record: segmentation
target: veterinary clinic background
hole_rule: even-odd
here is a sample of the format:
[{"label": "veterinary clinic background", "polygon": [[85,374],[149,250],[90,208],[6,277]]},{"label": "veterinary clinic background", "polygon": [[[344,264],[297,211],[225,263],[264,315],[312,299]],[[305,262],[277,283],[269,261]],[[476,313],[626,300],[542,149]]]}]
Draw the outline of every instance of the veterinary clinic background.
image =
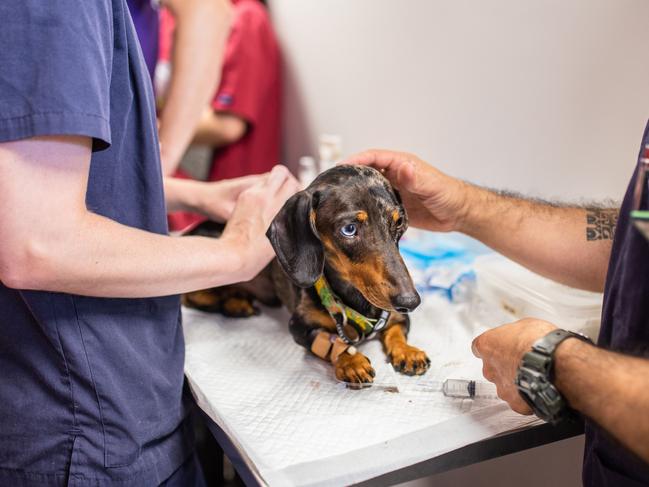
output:
[{"label": "veterinary clinic background", "polygon": [[649,109],[647,3],[641,0],[564,2],[337,0],[119,0],[38,2],[31,0],[0,4],[0,385],[0,485],[53,486],[71,485],[168,486],[240,485],[649,486],[649,132],[645,128]]}]

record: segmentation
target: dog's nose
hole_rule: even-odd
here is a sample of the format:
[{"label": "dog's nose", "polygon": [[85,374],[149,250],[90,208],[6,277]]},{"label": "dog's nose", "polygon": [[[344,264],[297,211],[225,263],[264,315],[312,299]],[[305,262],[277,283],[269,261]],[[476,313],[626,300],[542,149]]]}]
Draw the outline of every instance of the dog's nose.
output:
[{"label": "dog's nose", "polygon": [[421,299],[418,293],[414,292],[412,293],[406,293],[400,294],[396,296],[391,300],[395,310],[401,313],[407,313],[412,311],[418,307],[421,302]]}]

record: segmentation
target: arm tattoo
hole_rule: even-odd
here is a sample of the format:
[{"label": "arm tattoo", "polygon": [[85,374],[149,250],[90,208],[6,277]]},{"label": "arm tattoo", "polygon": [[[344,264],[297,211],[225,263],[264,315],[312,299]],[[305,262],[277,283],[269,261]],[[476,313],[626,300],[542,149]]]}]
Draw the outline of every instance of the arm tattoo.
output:
[{"label": "arm tattoo", "polygon": [[619,203],[612,200],[608,200],[601,203],[590,203],[586,205],[544,200],[540,198],[529,198],[515,192],[504,190],[498,190],[488,189],[488,191],[501,197],[512,201],[519,205],[527,204],[531,206],[530,210],[537,215],[544,213],[550,217],[556,216],[556,210],[564,209],[569,210],[583,209],[586,213],[586,241],[613,240],[618,219],[619,213]]},{"label": "arm tattoo", "polygon": [[586,237],[587,241],[606,240],[612,240],[614,236],[619,212],[617,209],[608,209],[586,208]]}]

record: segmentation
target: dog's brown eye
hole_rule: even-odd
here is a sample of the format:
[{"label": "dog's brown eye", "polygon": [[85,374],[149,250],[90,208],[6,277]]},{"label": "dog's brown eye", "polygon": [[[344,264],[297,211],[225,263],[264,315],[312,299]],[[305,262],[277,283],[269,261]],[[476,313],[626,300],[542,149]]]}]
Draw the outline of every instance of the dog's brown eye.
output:
[{"label": "dog's brown eye", "polygon": [[400,228],[403,224],[403,219],[404,218],[400,217],[396,220],[396,228]]},{"label": "dog's brown eye", "polygon": [[345,237],[350,238],[355,236],[357,232],[357,226],[354,224],[350,224],[343,226],[340,230],[341,234]]}]

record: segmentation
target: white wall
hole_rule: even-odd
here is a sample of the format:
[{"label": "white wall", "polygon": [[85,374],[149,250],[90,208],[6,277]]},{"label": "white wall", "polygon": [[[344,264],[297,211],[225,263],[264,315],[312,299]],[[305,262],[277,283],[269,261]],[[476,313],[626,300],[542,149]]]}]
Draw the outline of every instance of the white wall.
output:
[{"label": "white wall", "polygon": [[286,66],[285,112],[285,157],[293,165],[299,156],[315,152],[318,133],[342,134],[346,153],[376,146],[413,151],[452,174],[493,187],[506,188],[536,195],[571,199],[612,197],[619,200],[632,171],[649,107],[649,2],[640,0],[270,0],[271,10],[284,50]]}]

